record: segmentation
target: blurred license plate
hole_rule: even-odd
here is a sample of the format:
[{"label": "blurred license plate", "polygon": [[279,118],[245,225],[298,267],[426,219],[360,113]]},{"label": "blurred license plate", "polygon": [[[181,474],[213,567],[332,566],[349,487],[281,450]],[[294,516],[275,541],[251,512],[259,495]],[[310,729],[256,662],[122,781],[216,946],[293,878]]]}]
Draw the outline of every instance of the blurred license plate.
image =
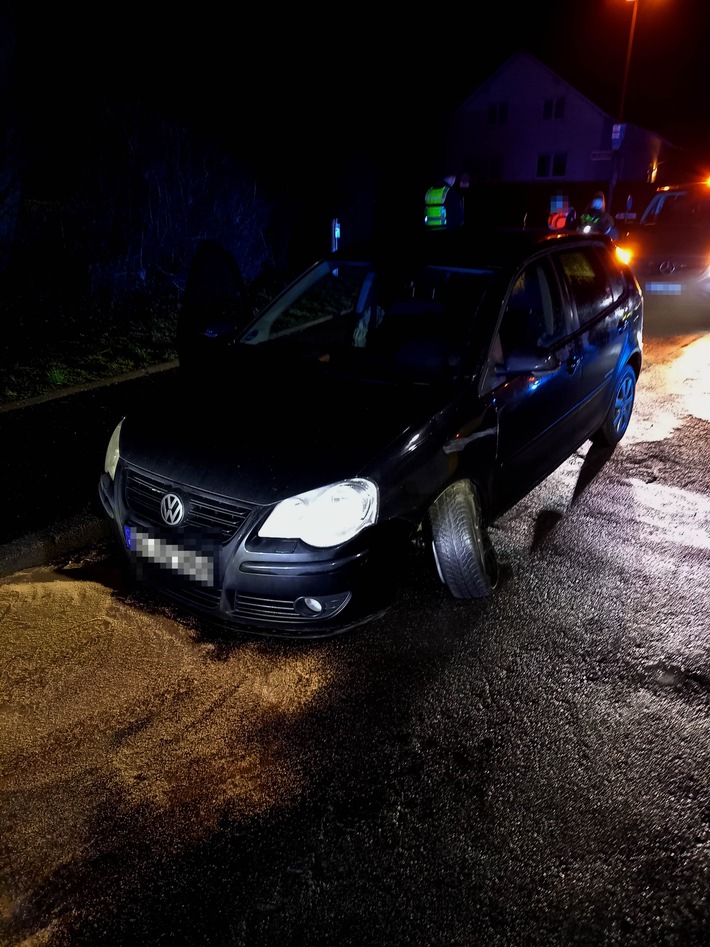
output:
[{"label": "blurred license plate", "polygon": [[677,283],[655,282],[647,282],[645,285],[645,293],[653,295],[681,295],[682,290],[681,285]]},{"label": "blurred license plate", "polygon": [[202,584],[210,586],[214,585],[214,563],[212,558],[183,548],[179,546],[126,525],[124,531],[126,548],[141,557]]}]

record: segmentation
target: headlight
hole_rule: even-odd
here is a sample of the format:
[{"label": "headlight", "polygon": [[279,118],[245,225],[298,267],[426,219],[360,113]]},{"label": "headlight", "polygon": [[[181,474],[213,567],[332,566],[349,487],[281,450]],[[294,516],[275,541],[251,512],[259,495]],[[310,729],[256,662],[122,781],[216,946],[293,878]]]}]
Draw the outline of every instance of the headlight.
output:
[{"label": "headlight", "polygon": [[120,434],[123,421],[122,419],[114,430],[109,442],[106,452],[104,464],[104,468],[113,481],[117,465],[120,455],[119,448]]},{"label": "headlight", "polygon": [[376,523],[378,512],[378,489],[371,480],[357,478],[336,483],[286,499],[276,506],[259,531],[260,537],[285,538],[298,538],[312,546],[325,547],[333,546],[350,540],[366,527]]}]

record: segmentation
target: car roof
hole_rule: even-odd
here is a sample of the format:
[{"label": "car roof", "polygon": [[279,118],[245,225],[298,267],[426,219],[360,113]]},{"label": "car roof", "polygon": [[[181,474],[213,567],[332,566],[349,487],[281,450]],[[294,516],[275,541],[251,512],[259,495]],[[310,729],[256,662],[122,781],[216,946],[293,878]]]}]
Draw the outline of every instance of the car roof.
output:
[{"label": "car roof", "polygon": [[443,266],[466,269],[503,270],[512,269],[546,247],[570,247],[591,244],[611,246],[613,241],[602,235],[588,235],[570,231],[565,232],[528,229],[497,229],[484,231],[464,226],[456,229],[437,231],[427,231],[406,235],[395,241],[390,234],[359,243],[345,246],[333,254],[334,259],[349,260],[360,259],[378,262]]},{"label": "car roof", "polygon": [[710,197],[710,184],[706,180],[702,181],[691,182],[684,184],[666,185],[658,187],[655,193],[657,194],[677,192],[691,192],[703,194]]}]

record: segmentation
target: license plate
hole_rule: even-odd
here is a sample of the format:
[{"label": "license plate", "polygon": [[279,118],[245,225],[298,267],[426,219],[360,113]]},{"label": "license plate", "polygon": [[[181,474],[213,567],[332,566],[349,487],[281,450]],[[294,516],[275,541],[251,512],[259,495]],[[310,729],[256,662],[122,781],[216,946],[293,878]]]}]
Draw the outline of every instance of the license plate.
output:
[{"label": "license plate", "polygon": [[140,557],[186,577],[203,585],[214,586],[214,563],[212,558],[183,548],[178,545],[156,537],[130,526],[124,526],[124,537],[126,548]]},{"label": "license plate", "polygon": [[674,296],[681,295],[682,289],[681,284],[676,283],[654,282],[647,282],[645,285],[645,293],[652,295],[669,295]]}]

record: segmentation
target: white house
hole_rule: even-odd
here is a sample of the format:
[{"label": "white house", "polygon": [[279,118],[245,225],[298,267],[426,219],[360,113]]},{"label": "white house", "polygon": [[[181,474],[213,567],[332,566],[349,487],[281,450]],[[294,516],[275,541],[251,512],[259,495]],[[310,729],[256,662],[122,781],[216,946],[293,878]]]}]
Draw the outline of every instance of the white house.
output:
[{"label": "white house", "polygon": [[628,191],[657,183],[658,169],[667,160],[674,146],[658,134],[631,124],[620,124],[534,56],[523,50],[514,54],[469,96],[451,115],[445,134],[445,159],[448,169],[466,177],[471,185],[510,183],[548,185],[561,192],[579,190],[572,185],[602,186],[611,205],[624,203]]}]

